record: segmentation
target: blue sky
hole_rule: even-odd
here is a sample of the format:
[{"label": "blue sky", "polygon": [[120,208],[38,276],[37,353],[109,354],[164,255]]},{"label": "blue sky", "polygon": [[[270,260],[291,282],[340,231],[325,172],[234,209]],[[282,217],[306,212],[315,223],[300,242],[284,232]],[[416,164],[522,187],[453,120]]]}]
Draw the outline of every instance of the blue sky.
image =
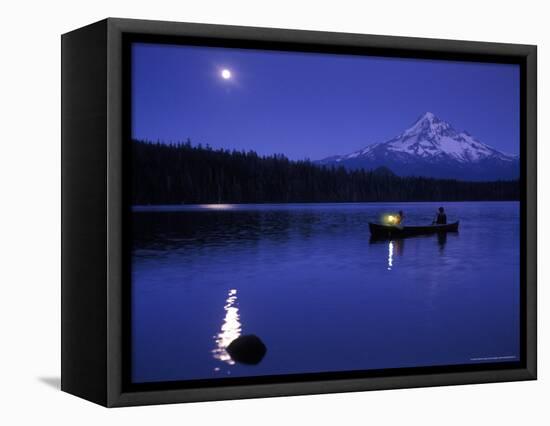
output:
[{"label": "blue sky", "polygon": [[[401,133],[426,111],[430,111],[459,130],[465,130],[481,141],[506,153],[519,154],[519,66],[515,65],[356,56],[344,55],[150,44],[136,43],[132,49],[132,136],[136,139],[184,141],[189,137],[194,144],[208,144],[215,148],[254,150],[261,154],[281,153],[292,159],[320,159],[331,155],[348,153],[374,143],[383,142]],[[226,80],[220,76],[223,69],[231,70],[231,78]]]}]

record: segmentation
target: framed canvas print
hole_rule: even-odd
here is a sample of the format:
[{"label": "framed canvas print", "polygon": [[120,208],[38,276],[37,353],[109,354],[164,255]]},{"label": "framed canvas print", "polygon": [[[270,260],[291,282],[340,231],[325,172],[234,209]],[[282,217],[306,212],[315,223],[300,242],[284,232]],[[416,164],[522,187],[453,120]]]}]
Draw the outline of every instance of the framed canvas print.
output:
[{"label": "framed canvas print", "polygon": [[62,36],[62,390],[107,406],[116,406],[536,379],[536,50],[534,46],[115,19],[108,19]]}]

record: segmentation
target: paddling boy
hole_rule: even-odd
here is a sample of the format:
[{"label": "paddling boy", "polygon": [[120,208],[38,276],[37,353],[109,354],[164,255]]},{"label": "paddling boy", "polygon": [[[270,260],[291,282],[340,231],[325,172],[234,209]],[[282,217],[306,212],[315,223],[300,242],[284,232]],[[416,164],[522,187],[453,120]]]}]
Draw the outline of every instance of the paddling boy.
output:
[{"label": "paddling boy", "polygon": [[443,207],[439,207],[437,215],[435,221],[434,219],[434,223],[438,225],[442,225],[447,224],[447,217]]}]

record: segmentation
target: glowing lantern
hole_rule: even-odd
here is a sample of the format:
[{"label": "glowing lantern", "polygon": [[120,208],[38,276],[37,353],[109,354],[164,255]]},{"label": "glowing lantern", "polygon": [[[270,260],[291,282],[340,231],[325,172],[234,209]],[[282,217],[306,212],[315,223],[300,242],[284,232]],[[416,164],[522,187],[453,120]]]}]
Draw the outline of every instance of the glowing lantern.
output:
[{"label": "glowing lantern", "polygon": [[385,218],[385,222],[390,225],[392,225],[396,223],[397,219],[395,216],[391,215],[387,215]]}]

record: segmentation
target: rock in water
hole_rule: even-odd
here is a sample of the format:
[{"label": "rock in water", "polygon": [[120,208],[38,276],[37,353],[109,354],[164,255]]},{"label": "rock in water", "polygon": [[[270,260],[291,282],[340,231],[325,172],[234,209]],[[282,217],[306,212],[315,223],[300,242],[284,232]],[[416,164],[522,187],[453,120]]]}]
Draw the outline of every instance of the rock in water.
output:
[{"label": "rock in water", "polygon": [[259,363],[265,355],[267,348],[260,338],[253,334],[249,335],[243,335],[234,340],[227,346],[226,350],[233,360],[240,363],[254,365]]}]

